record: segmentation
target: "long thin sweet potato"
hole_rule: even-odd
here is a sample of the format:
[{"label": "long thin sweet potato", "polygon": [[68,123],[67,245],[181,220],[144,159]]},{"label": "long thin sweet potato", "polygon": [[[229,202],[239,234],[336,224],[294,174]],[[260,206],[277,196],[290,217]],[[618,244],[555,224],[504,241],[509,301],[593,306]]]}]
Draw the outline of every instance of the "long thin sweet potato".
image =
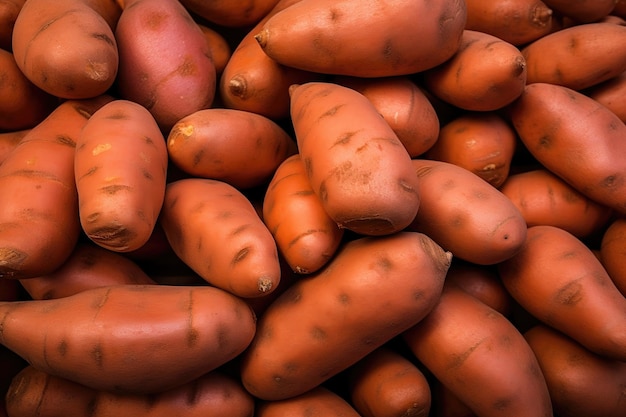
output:
[{"label": "long thin sweet potato", "polygon": [[215,369],[239,355],[249,344],[256,330],[254,313],[243,300],[215,287],[206,286],[130,285],[117,285],[96,288],[58,299],[0,303],[0,343],[24,358],[36,369],[98,390],[132,393],[157,393],[189,382]]}]

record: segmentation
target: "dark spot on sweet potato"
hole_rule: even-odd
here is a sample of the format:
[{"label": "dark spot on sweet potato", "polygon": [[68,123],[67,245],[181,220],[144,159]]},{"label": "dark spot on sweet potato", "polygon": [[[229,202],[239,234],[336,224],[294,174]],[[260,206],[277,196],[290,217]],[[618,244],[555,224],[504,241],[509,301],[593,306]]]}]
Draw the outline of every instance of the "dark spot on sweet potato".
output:
[{"label": "dark spot on sweet potato", "polygon": [[554,300],[558,305],[573,306],[577,304],[583,299],[584,295],[584,289],[578,279],[568,283],[562,287],[557,290],[554,296]]},{"label": "dark spot on sweet potato", "polygon": [[337,104],[321,114],[318,120],[320,120],[327,117],[331,117],[335,116],[340,109],[346,105],[344,104]]},{"label": "dark spot on sweet potato", "polygon": [[90,37],[100,41],[103,41],[112,47],[117,48],[116,43],[109,35],[105,33],[98,32],[96,33],[92,33],[91,32]]},{"label": "dark spot on sweet potato", "polygon": [[340,293],[337,298],[338,298],[339,303],[346,306],[349,305],[350,305],[351,301],[350,297],[348,294],[344,293]]},{"label": "dark spot on sweet potato", "polygon": [[61,357],[65,357],[68,349],[67,343],[68,342],[64,339],[63,338],[57,347],[57,351]]},{"label": "dark spot on sweet potato", "polygon": [[93,348],[90,353],[92,358],[98,367],[100,369],[104,369],[104,357],[101,343],[97,343]]},{"label": "dark spot on sweet potato", "polygon": [[496,398],[493,403],[493,408],[497,410],[505,410],[510,407],[510,406],[513,402],[513,399],[510,397],[502,397],[500,398]]},{"label": "dark spot on sweet potato", "polygon": [[110,185],[102,187],[98,190],[105,194],[110,195],[114,195],[118,193],[123,191],[132,192],[133,188],[129,186],[119,184],[121,185]]},{"label": "dark spot on sweet potato", "polygon": [[457,369],[462,366],[465,362],[471,355],[487,338],[483,338],[475,343],[463,352],[459,354],[455,354],[451,355],[447,368],[451,370]]},{"label": "dark spot on sweet potato", "polygon": [[244,247],[238,251],[232,259],[230,264],[234,266],[244,261],[251,251],[251,247]]},{"label": "dark spot on sweet potato", "polygon": [[326,340],[328,336],[326,332],[321,328],[317,326],[314,326],[311,330],[311,335],[313,339],[318,340]]},{"label": "dark spot on sweet potato", "polygon": [[325,180],[321,182],[318,193],[319,197],[320,198],[322,202],[327,202],[329,197],[328,194],[328,190],[326,185],[326,181]]},{"label": "dark spot on sweet potato", "polygon": [[148,30],[158,31],[169,17],[168,13],[163,13],[156,11],[155,12],[145,13],[143,20],[143,24]]},{"label": "dark spot on sweet potato", "polygon": [[339,145],[345,145],[350,143],[350,141],[354,135],[358,133],[360,131],[352,131],[350,132],[343,132],[337,139],[333,144],[331,147],[333,147]]}]

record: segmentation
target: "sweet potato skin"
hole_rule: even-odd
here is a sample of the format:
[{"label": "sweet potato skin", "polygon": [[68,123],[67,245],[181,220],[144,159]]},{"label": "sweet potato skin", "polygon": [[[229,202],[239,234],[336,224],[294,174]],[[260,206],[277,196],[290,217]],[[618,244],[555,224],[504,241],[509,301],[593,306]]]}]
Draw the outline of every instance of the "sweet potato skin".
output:
[{"label": "sweet potato skin", "polygon": [[445,252],[428,237],[419,233],[401,232],[390,236],[364,237],[348,242],[324,269],[308,278],[296,281],[271,304],[259,318],[255,338],[242,357],[241,375],[244,386],[256,397],[266,400],[286,399],[304,393],[344,370],[424,317],[437,301],[445,274],[449,266],[451,255]]},{"label": "sweet potato skin", "polygon": [[[449,0],[439,2],[395,0],[380,1],[330,0],[302,0],[269,18],[255,37],[269,57],[284,65],[318,73],[367,77],[377,77],[413,74],[438,65],[452,56],[458,48],[466,16],[465,1]],[[416,20],[421,21],[419,25],[414,24]],[[424,40],[416,44],[415,39]]]},{"label": "sweet potato skin", "polygon": [[[612,208],[619,213],[626,213],[626,183],[624,179],[626,171],[626,159],[622,158],[626,145],[623,139],[626,134],[626,125],[616,114],[589,97],[577,91],[563,86],[546,83],[533,83],[527,85],[523,94],[507,109],[510,119],[522,143],[538,162],[571,185],[580,192],[595,201]],[[594,146],[589,146],[588,138],[594,137]]]},{"label": "sweet potato skin", "polygon": [[289,398],[281,400],[267,401],[258,401],[255,413],[255,417],[280,417],[284,416],[297,417],[311,417],[315,416],[338,417],[359,417],[359,413],[343,398],[336,393],[327,388],[322,386],[318,386],[305,393]]},{"label": "sweet potato skin", "polygon": [[206,286],[132,285],[117,285],[96,288],[58,299],[11,302],[0,304],[0,343],[22,356],[36,369],[99,390],[122,393],[158,393],[191,381],[235,358],[248,346],[256,330],[254,314],[243,300],[217,288]]},{"label": "sweet potato skin", "polygon": [[80,221],[83,230],[91,240],[105,248],[119,252],[127,252],[139,249],[148,241],[154,229],[163,203],[168,162],[168,155],[165,140],[155,119],[147,109],[132,101],[118,99],[108,103],[93,114],[82,130],[77,141],[74,162],[75,179],[78,196]]},{"label": "sweet potato skin", "polygon": [[357,91],[334,83],[324,82],[313,82],[291,87],[291,116],[300,155],[305,164],[312,187],[321,200],[329,216],[342,227],[364,235],[379,235],[393,233],[403,229],[412,221],[419,207],[418,179],[414,174],[409,154],[387,122],[382,118],[368,99]]}]

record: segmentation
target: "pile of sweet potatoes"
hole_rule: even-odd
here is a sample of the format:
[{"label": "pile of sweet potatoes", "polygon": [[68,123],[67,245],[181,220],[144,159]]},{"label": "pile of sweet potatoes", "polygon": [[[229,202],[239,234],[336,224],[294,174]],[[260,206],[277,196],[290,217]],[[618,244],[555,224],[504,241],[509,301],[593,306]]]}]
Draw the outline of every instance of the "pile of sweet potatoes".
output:
[{"label": "pile of sweet potatoes", "polygon": [[551,417],[626,416],[626,14],[625,0],[517,0],[497,3],[484,0],[228,0],[0,0],[0,416],[178,416]]}]

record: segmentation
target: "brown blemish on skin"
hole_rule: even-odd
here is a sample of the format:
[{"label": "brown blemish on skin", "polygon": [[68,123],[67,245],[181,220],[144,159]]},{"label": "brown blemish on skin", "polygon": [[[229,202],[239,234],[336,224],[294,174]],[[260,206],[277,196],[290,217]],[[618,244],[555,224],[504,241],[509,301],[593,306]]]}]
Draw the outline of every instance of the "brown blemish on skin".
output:
[{"label": "brown blemish on skin", "polygon": [[451,359],[448,364],[447,369],[450,370],[457,369],[464,364],[471,355],[487,338],[483,338],[475,343],[475,344],[471,346],[462,353],[453,355]]},{"label": "brown blemish on skin", "polygon": [[244,260],[251,251],[251,247],[244,247],[237,252],[231,261],[231,265],[235,266],[236,265]]},{"label": "brown blemish on skin", "polygon": [[109,195],[114,195],[122,191],[126,191],[130,192],[133,191],[133,188],[129,186],[125,185],[109,185],[107,186],[101,187],[99,190],[103,193]]},{"label": "brown blemish on skin", "polygon": [[90,353],[92,358],[98,367],[99,369],[103,369],[103,364],[104,362],[102,346],[100,343],[97,343],[91,351]]},{"label": "brown blemish on skin", "polygon": [[193,291],[189,290],[189,296],[187,306],[188,315],[187,318],[187,346],[190,348],[194,347],[197,343],[199,335],[198,330],[194,328],[194,317],[193,306],[194,308]]},{"label": "brown blemish on skin", "polygon": [[326,340],[328,336],[326,332],[322,328],[315,326],[311,329],[311,335],[313,339],[318,340]]},{"label": "brown blemish on skin", "polygon": [[169,17],[168,13],[153,12],[144,14],[143,24],[148,30],[158,31]]},{"label": "brown blemish on skin", "polygon": [[574,306],[580,302],[584,297],[584,290],[583,285],[579,281],[582,279],[578,279],[568,283],[562,287],[557,290],[553,298],[555,302],[559,305]]}]

